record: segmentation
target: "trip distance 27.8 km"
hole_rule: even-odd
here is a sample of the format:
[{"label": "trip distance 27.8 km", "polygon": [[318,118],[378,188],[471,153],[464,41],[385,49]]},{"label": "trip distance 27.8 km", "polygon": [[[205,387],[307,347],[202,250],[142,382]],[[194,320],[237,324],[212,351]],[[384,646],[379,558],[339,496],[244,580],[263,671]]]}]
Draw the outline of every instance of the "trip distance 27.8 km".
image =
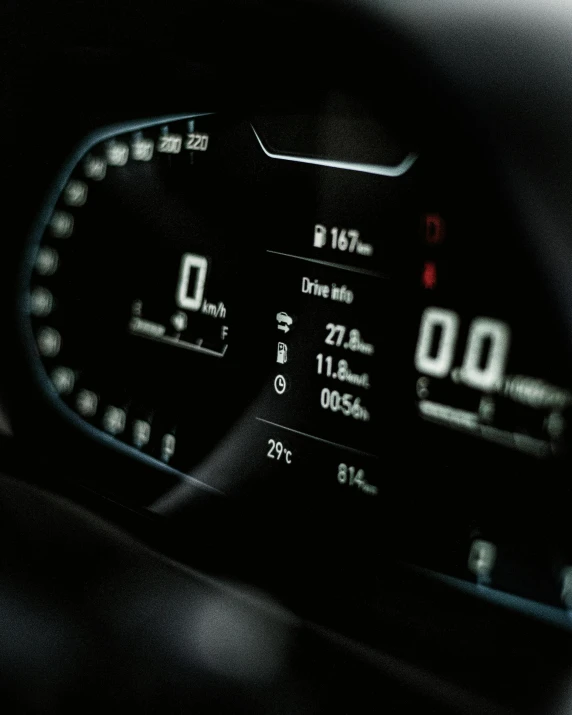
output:
[{"label": "trip distance 27.8 km", "polygon": [[[328,323],[326,327],[327,335],[324,342],[329,345],[339,347],[366,355],[374,355],[374,346],[366,342],[362,339],[360,331],[356,329],[352,329],[348,331],[347,327],[343,325]],[[348,336],[347,341],[344,341],[347,334]]]}]

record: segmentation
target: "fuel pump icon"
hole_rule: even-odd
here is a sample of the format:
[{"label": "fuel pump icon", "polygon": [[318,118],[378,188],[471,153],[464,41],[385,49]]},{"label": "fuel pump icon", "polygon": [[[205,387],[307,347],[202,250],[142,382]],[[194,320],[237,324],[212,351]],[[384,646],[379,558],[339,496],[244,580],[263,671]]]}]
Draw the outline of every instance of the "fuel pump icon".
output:
[{"label": "fuel pump icon", "polygon": [[282,342],[278,342],[277,351],[277,358],[276,362],[280,364],[286,364],[288,359],[288,354],[287,345]]},{"label": "fuel pump icon", "polygon": [[327,239],[327,234],[326,227],[320,224],[316,224],[314,228],[314,247],[320,248],[325,246]]}]

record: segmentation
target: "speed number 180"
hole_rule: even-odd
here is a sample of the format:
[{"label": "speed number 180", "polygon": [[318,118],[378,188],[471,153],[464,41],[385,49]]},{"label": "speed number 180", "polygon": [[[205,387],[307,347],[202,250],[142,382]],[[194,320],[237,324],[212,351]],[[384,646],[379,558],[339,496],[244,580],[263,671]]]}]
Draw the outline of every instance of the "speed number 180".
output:
[{"label": "speed number 180", "polygon": [[[472,322],[469,329],[462,365],[459,372],[459,379],[470,387],[486,391],[493,391],[501,387],[504,376],[510,343],[510,328],[505,322],[486,317],[477,317]],[[460,325],[460,317],[453,311],[429,306],[423,313],[415,356],[415,365],[418,371],[426,375],[439,378],[447,377],[453,365]]]}]

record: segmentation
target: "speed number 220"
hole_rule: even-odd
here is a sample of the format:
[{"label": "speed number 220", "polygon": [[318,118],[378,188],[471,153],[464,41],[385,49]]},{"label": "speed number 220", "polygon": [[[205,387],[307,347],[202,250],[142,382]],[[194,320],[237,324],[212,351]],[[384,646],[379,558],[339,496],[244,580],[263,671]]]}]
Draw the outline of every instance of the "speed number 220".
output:
[{"label": "speed number 220", "polygon": [[[476,317],[470,324],[462,365],[458,373],[459,379],[470,387],[486,391],[494,391],[502,386],[510,344],[510,328],[505,322],[486,317]],[[460,325],[459,315],[453,311],[435,307],[429,307],[423,312],[415,357],[415,365],[418,371],[426,375],[443,379],[452,371]]]}]

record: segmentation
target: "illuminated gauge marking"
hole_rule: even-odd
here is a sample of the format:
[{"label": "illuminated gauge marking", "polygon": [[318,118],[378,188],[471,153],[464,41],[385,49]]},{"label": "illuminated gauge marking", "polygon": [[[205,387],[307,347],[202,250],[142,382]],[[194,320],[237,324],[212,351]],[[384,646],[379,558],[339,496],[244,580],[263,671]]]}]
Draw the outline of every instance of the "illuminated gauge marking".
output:
[{"label": "illuminated gauge marking", "polygon": [[548,433],[551,438],[556,439],[561,438],[564,433],[566,429],[566,422],[564,418],[561,413],[557,412],[552,412],[546,420],[545,426]]},{"label": "illuminated gauge marking", "polygon": [[57,238],[67,238],[72,235],[74,224],[74,218],[70,213],[62,211],[55,211],[50,222],[50,231],[52,235]]},{"label": "illuminated gauge marking", "polygon": [[468,568],[477,578],[480,583],[486,583],[490,582],[491,575],[495,565],[497,556],[497,548],[493,543],[482,540],[474,540],[471,546],[468,561]]},{"label": "illuminated gauge marking", "polygon": [[209,134],[204,134],[192,132],[187,134],[187,137],[185,141],[185,149],[192,151],[206,151],[208,147],[209,138]]},{"label": "illuminated gauge marking", "polygon": [[157,153],[176,154],[180,153],[182,146],[182,135],[174,134],[165,133],[158,138],[157,145]]},{"label": "illuminated gauge marking", "polygon": [[60,366],[54,369],[51,374],[52,383],[59,394],[66,395],[70,394],[73,390],[75,383],[75,372],[69,368]]},{"label": "illuminated gauge marking", "polygon": [[146,162],[152,160],[154,149],[154,142],[152,139],[148,139],[141,137],[136,137],[131,144],[131,156],[133,160]]},{"label": "illuminated gauge marking", "polygon": [[38,252],[35,265],[35,269],[38,274],[42,276],[49,276],[54,274],[58,270],[59,259],[57,251],[49,246],[43,246]]},{"label": "illuminated gauge marking", "polygon": [[70,206],[76,207],[80,207],[84,205],[87,199],[88,193],[88,187],[84,182],[77,180],[71,180],[65,188],[63,196],[65,203]]},{"label": "illuminated gauge marking", "polygon": [[48,358],[53,358],[59,354],[61,347],[61,336],[59,332],[53,328],[49,327],[44,327],[39,330],[37,337],[37,343],[38,349],[41,355]]},{"label": "illuminated gauge marking", "polygon": [[106,175],[107,165],[106,159],[99,157],[89,155],[84,162],[84,174],[86,177],[96,181],[100,181],[104,179]]},{"label": "illuminated gauge marking", "polygon": [[146,420],[135,420],[133,424],[133,444],[138,448],[142,448],[148,444],[151,436],[151,425]]},{"label": "illuminated gauge marking", "polygon": [[98,396],[93,392],[87,389],[81,389],[78,393],[75,400],[75,403],[78,413],[87,418],[95,416],[98,406]]},{"label": "illuminated gauge marking", "polygon": [[163,462],[168,463],[175,454],[176,444],[176,439],[174,435],[170,434],[164,434],[161,445],[161,458]]},{"label": "illuminated gauge marking", "polygon": [[37,317],[45,317],[51,313],[53,309],[53,295],[49,290],[41,286],[36,286],[32,291],[30,297],[30,310],[31,314]]},{"label": "illuminated gauge marking", "polygon": [[129,147],[126,143],[113,140],[106,145],[106,156],[108,164],[116,167],[123,166],[127,163],[129,156]]},{"label": "illuminated gauge marking", "polygon": [[124,410],[114,406],[110,406],[105,410],[102,421],[102,424],[105,431],[113,435],[121,434],[125,430],[126,422],[126,414]]}]

